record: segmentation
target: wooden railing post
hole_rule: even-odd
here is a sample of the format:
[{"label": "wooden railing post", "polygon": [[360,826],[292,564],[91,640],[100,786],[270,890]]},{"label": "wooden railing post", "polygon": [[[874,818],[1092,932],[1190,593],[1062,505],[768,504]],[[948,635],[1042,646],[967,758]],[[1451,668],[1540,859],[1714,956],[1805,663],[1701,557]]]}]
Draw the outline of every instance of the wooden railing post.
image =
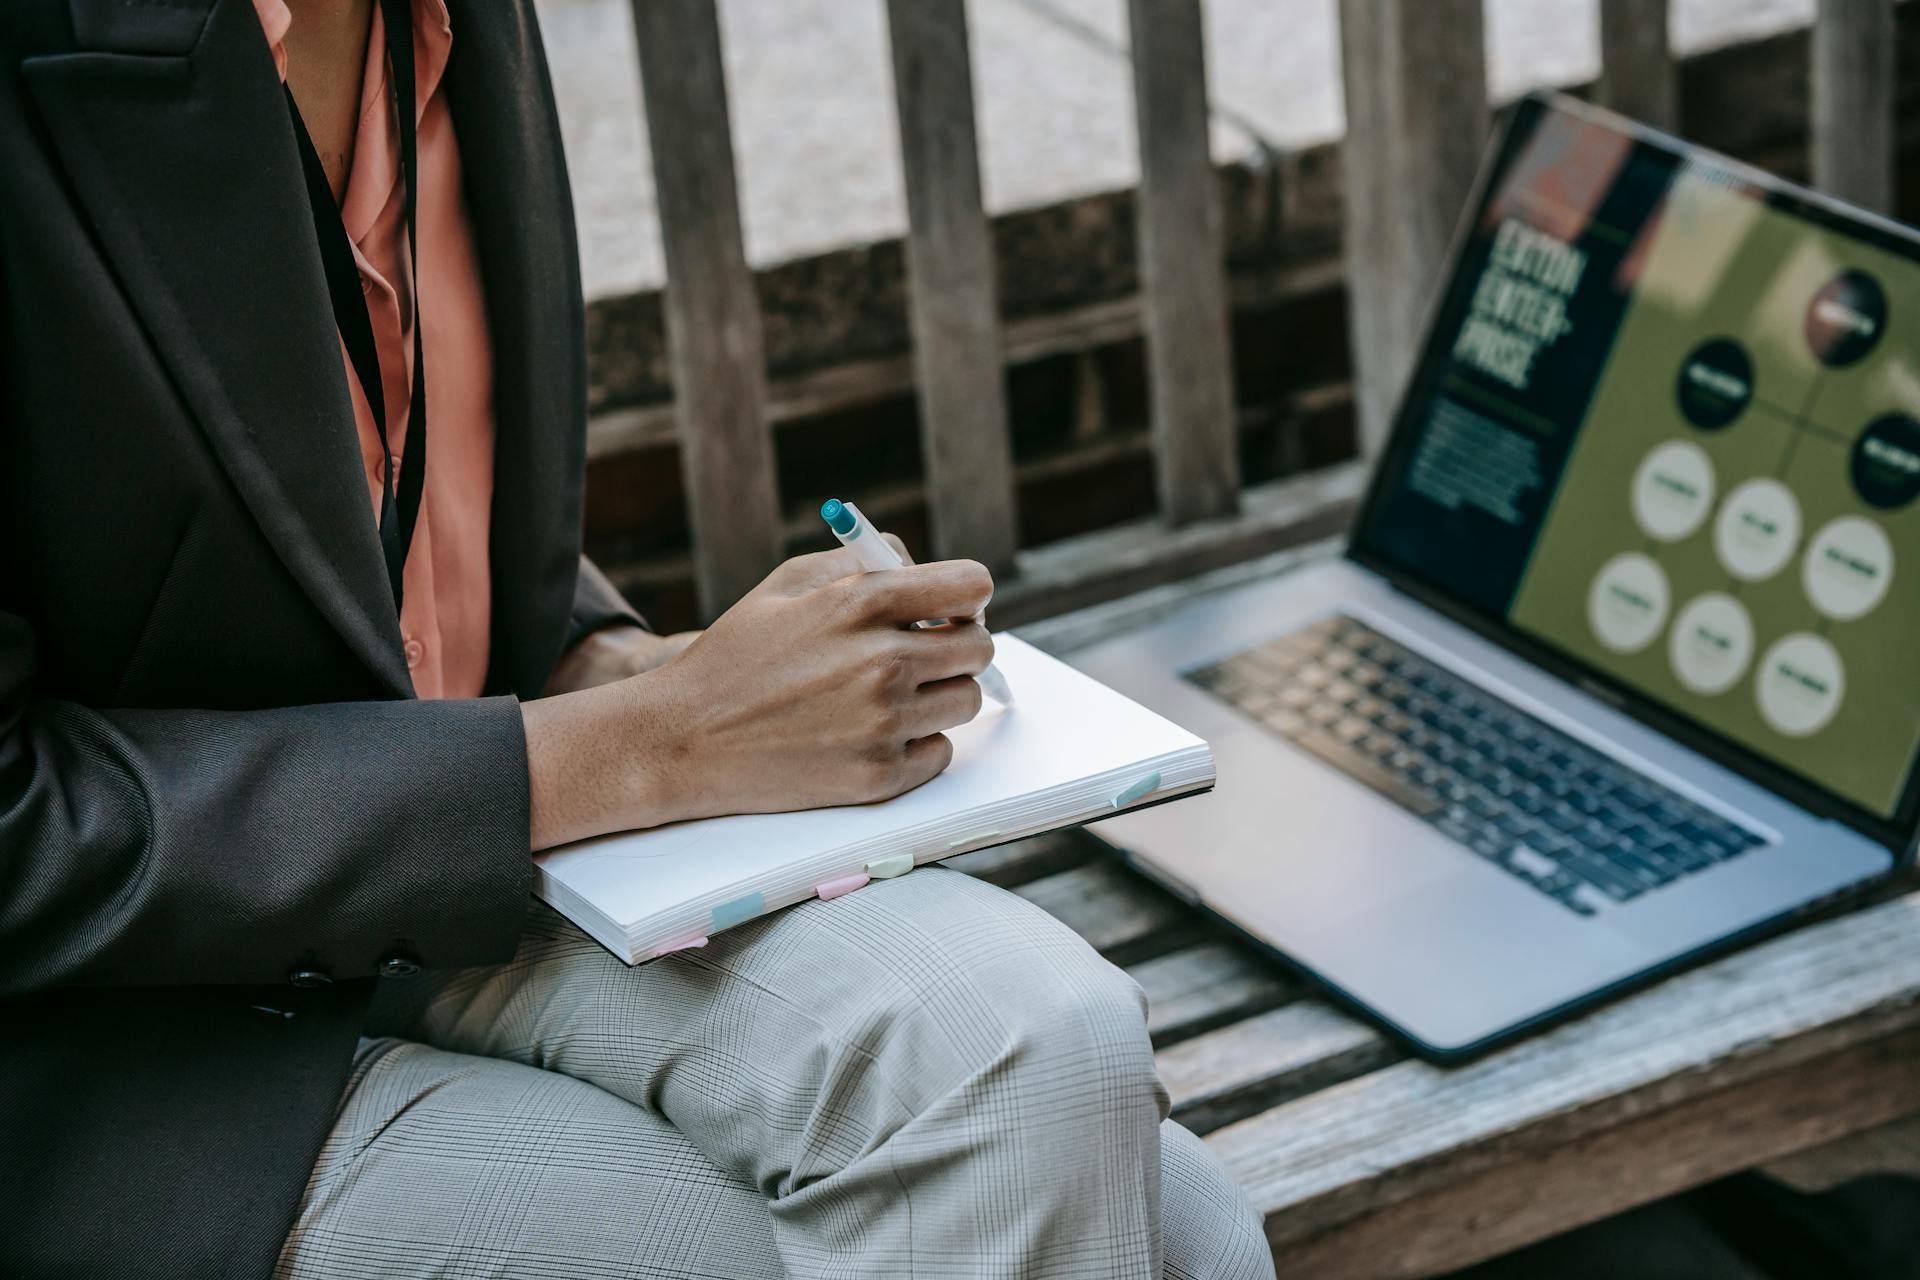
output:
[{"label": "wooden railing post", "polygon": [[1347,126],[1343,155],[1345,174],[1345,235],[1352,357],[1363,454],[1372,456],[1383,442],[1451,238],[1476,172],[1488,129],[1481,0],[1341,0],[1340,15]]},{"label": "wooden railing post", "polygon": [[766,395],[762,327],[758,301],[743,247],[719,30],[714,0],[634,0],[632,4],[667,279],[665,298],[671,376],[685,485],[690,510],[699,608],[706,619],[715,616],[757,583],[782,558],[783,546],[771,441],[764,410]]},{"label": "wooden railing post", "polygon": [[1622,114],[1664,130],[1673,130],[1678,123],[1677,76],[1669,41],[1669,0],[1601,0],[1599,13],[1602,66],[1598,96],[1602,104]]},{"label": "wooden railing post", "polygon": [[1892,212],[1894,164],[1894,0],[1819,0],[1812,33],[1811,100],[1811,167],[1814,186],[1877,212]]},{"label": "wooden railing post", "polygon": [[970,557],[1003,574],[1012,571],[1018,538],[991,233],[983,208],[964,0],[888,0],[888,18],[909,222],[907,255],[914,352],[933,549],[939,558]]},{"label": "wooden railing post", "polygon": [[1161,514],[1173,525],[1234,513],[1239,505],[1238,435],[1229,346],[1222,221],[1217,183],[1209,152],[1209,118],[1200,0],[1130,0],[1131,49],[1141,169],[1138,209],[1140,267]]}]

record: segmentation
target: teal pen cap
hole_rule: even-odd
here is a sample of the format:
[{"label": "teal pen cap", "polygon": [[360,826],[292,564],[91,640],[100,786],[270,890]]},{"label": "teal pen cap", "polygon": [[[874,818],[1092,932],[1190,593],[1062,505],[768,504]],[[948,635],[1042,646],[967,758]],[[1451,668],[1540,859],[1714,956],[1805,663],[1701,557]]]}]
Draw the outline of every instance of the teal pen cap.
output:
[{"label": "teal pen cap", "polygon": [[848,539],[858,536],[858,522],[854,511],[837,499],[828,499],[820,509],[820,514],[835,534]]},{"label": "teal pen cap", "polygon": [[[841,544],[847,547],[863,570],[870,572],[898,569],[907,563],[884,536],[861,538],[861,533],[870,523],[854,504],[830,498],[820,507],[820,514]],[[977,677],[985,693],[1004,705],[1012,706],[1013,696],[1004,676],[990,664]],[[913,625],[920,627],[941,625],[937,622],[922,621]]]},{"label": "teal pen cap", "polygon": [[883,536],[861,537],[871,524],[854,503],[829,498],[820,509],[820,514],[840,543],[849,549],[864,571],[877,571],[901,568],[906,562]]}]

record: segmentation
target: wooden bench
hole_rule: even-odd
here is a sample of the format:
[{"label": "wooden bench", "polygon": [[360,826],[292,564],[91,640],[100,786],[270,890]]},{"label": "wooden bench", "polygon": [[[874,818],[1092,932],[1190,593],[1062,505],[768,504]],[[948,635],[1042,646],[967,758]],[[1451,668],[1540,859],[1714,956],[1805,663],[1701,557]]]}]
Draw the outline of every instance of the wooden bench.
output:
[{"label": "wooden bench", "polygon": [[[1107,858],[1093,836],[1076,832],[967,855],[954,864],[1024,895],[1065,921],[1142,983],[1174,1113],[1208,1138],[1257,1205],[1285,1272],[1322,1278],[1419,1276],[1457,1267],[1736,1170],[1786,1158],[1803,1179],[1847,1162],[1814,1158],[1850,1135],[1899,1132],[1880,1146],[1905,1152],[1920,1105],[1920,894],[1899,892],[1693,971],[1464,1068],[1436,1070],[1320,998],[1279,963],[1245,947]],[[964,0],[885,0],[909,219],[910,311],[934,554],[980,558],[1003,579],[995,616],[1004,624],[1076,608],[1026,631],[1058,654],[1174,609],[1195,594],[1286,569],[1346,521],[1384,427],[1490,126],[1481,0],[1339,0],[1346,109],[1344,246],[1362,459],[1352,464],[1247,490],[1239,482],[1216,173],[1210,162],[1201,0],[1127,0],[1141,164],[1138,216],[1141,328],[1147,341],[1159,517],[1032,551],[1020,547],[1002,380],[1004,345],[980,184]],[[714,616],[777,563],[785,536],[770,433],[761,316],[742,241],[715,0],[633,0],[666,269],[671,376],[701,611]],[[1810,53],[1812,175],[1829,190],[1882,210],[1892,202],[1895,8],[1891,0],[1819,0]],[[1668,0],[1601,0],[1602,100],[1654,124],[1673,125],[1681,107],[1668,40]]]},{"label": "wooden bench", "polygon": [[[1262,1214],[1282,1273],[1317,1277],[1416,1277],[1463,1266],[1713,1179],[1920,1116],[1920,893],[1909,891],[1715,962],[1463,1068],[1433,1068],[1316,995],[1278,963],[1210,933],[1188,910],[1109,861],[1085,836],[1047,838],[954,861],[1043,905],[1124,965],[1149,994],[1151,1027],[1176,1117],[1207,1137]],[[1854,1165],[1856,1173],[1912,1165],[1912,1146],[1890,1144],[1881,1161]],[[1920,1144],[1912,1122],[1898,1130],[1903,1144]]]}]

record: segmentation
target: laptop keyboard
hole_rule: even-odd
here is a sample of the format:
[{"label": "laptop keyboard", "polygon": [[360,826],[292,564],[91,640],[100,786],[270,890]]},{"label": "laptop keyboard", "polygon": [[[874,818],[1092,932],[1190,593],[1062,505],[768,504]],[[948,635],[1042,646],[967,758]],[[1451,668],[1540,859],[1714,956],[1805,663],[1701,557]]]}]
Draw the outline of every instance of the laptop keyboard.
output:
[{"label": "laptop keyboard", "polygon": [[1186,679],[1410,811],[1466,848],[1585,917],[1705,869],[1764,843],[1764,839],[1580,743],[1350,617],[1338,615],[1186,675]]}]

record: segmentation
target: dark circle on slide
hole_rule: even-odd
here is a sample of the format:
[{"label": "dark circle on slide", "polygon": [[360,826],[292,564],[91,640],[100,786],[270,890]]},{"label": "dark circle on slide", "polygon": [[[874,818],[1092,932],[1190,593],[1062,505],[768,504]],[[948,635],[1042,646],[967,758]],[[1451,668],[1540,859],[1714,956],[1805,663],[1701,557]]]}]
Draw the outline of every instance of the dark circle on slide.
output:
[{"label": "dark circle on slide", "polygon": [[1894,412],[1875,419],[1856,442],[1851,456],[1851,479],[1863,501],[1881,509],[1896,509],[1907,505],[1920,495],[1920,422],[1907,414]]},{"label": "dark circle on slide", "polygon": [[1873,277],[1860,269],[1849,269],[1836,276],[1817,292],[1808,307],[1804,324],[1805,337],[1813,356],[1826,366],[1837,368],[1850,366],[1866,356],[1876,344],[1886,324],[1887,304],[1883,289]]},{"label": "dark circle on slide", "polygon": [[1676,383],[1676,397],[1680,411],[1691,424],[1703,430],[1718,430],[1733,422],[1746,408],[1751,399],[1753,370],[1752,361],[1742,346],[1732,339],[1722,337],[1709,340],[1694,349],[1681,364]]}]

